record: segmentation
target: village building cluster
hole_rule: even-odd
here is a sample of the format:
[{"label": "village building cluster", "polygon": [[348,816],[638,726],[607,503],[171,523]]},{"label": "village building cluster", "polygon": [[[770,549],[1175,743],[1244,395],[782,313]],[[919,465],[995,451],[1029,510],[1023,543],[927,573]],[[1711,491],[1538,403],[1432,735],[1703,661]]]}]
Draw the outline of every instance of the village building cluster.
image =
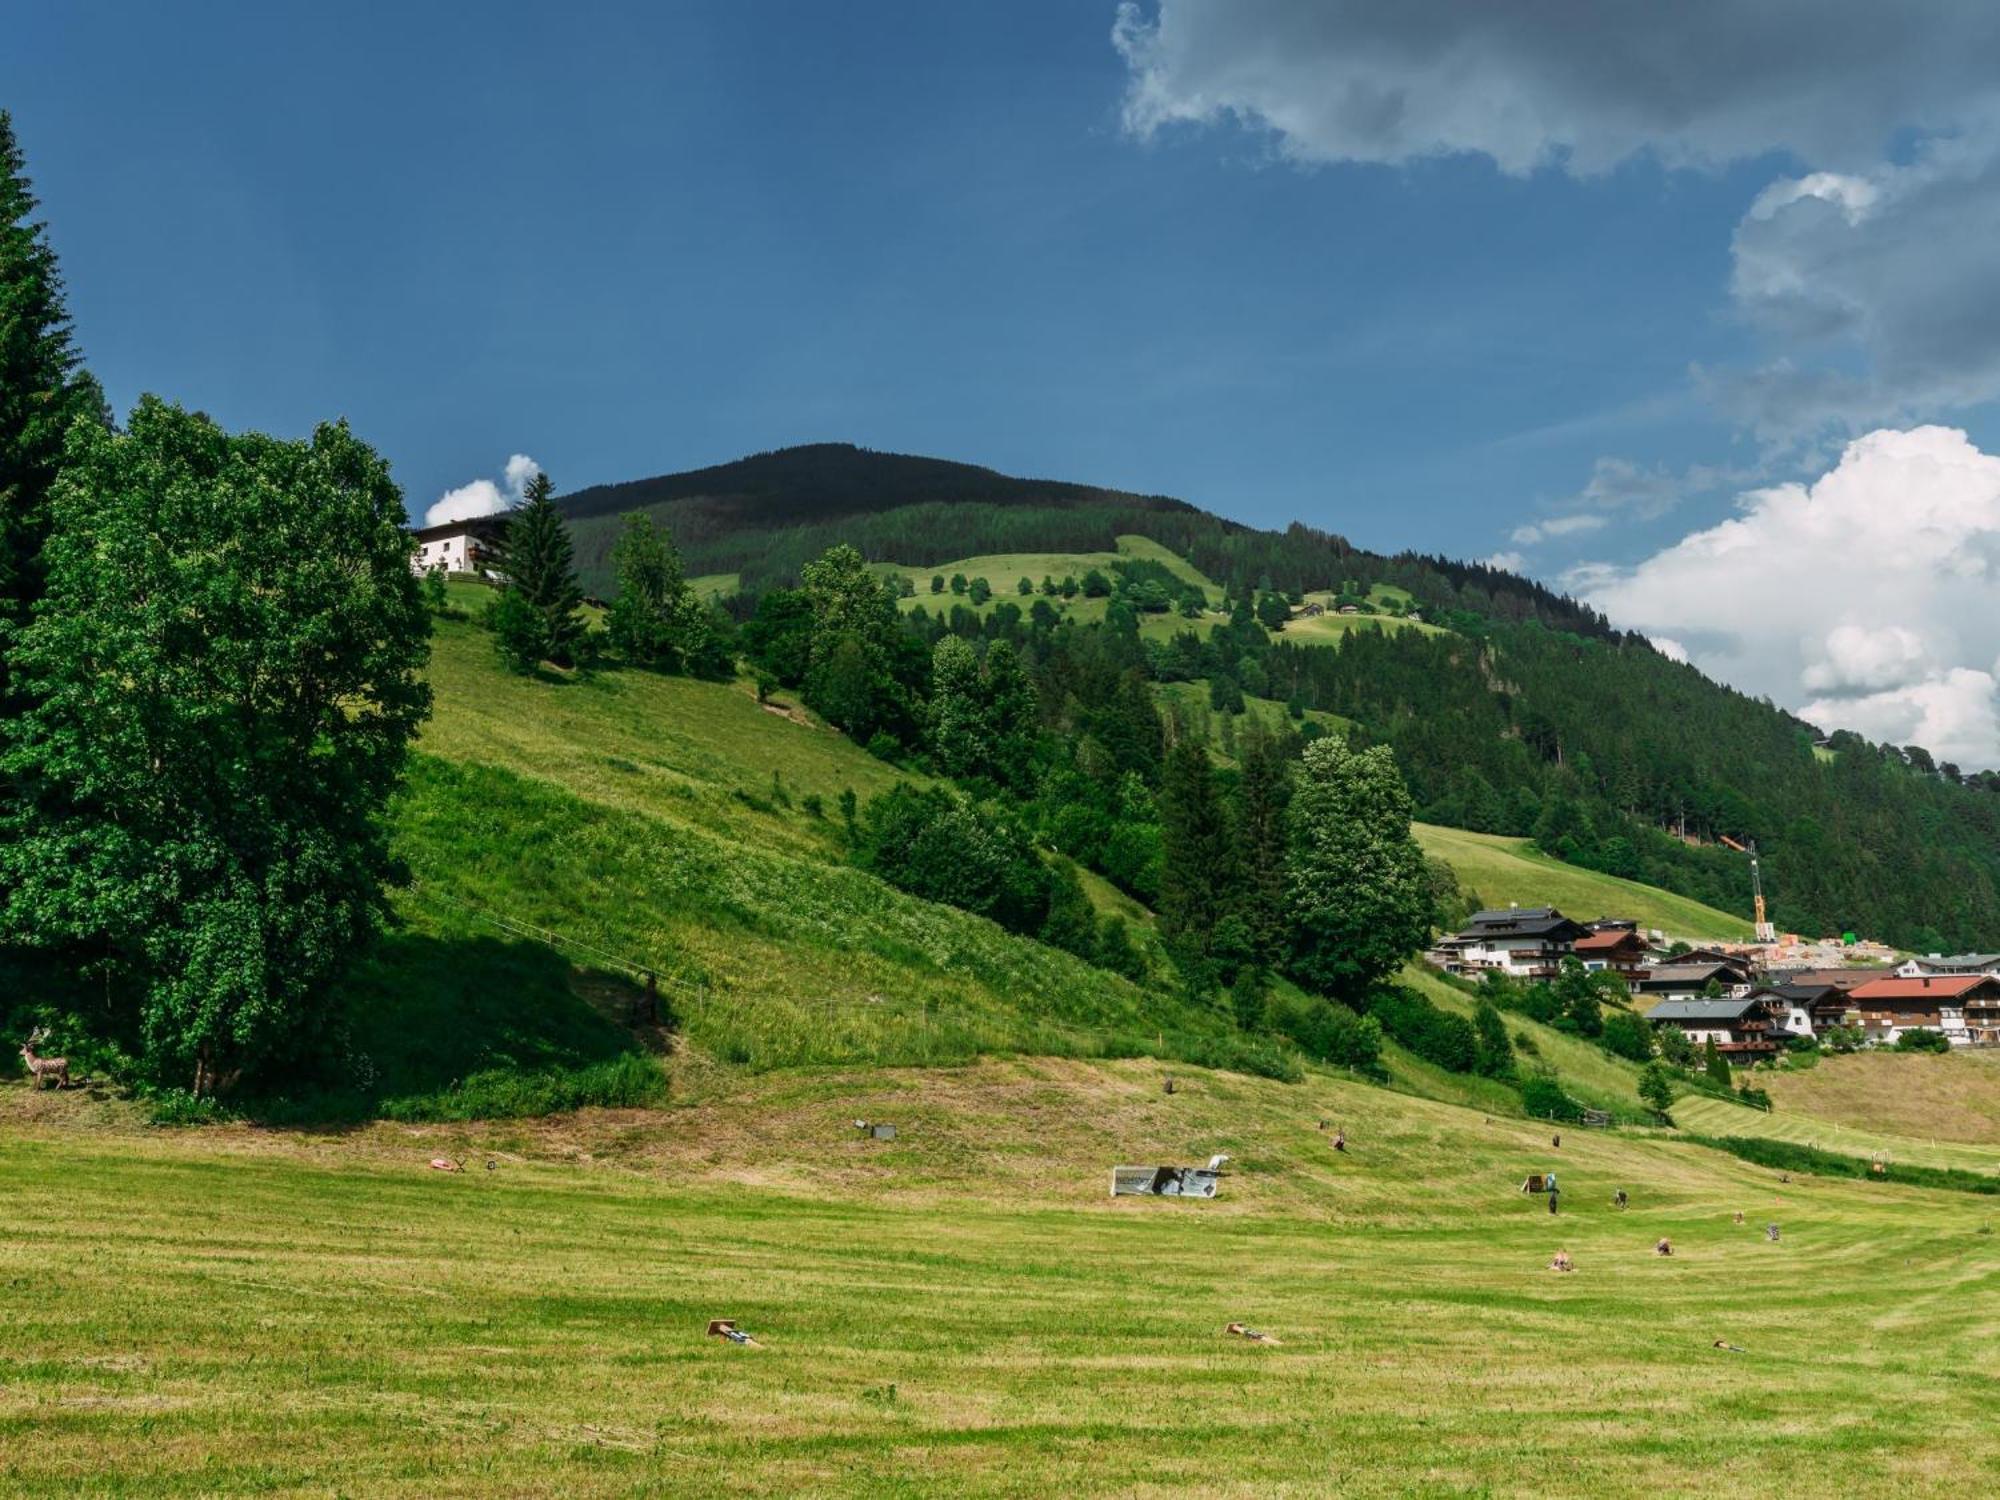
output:
[{"label": "village building cluster", "polygon": [[1770,945],[1726,945],[1672,951],[1660,930],[1642,932],[1634,920],[1611,917],[1579,922],[1551,907],[1509,908],[1476,912],[1461,931],[1439,939],[1426,958],[1445,972],[1474,979],[1491,972],[1522,982],[1554,979],[1570,956],[1591,971],[1617,974],[1656,1027],[1674,1026],[1698,1047],[1711,1041],[1732,1060],[1754,1062],[1784,1050],[1794,1038],[1817,1039],[1836,1026],[1857,1029],[1867,1045],[1893,1045],[1911,1030],[1934,1030],[1955,1047],[2000,1046],[2000,953],[1917,956],[1895,967],[1788,967]]}]

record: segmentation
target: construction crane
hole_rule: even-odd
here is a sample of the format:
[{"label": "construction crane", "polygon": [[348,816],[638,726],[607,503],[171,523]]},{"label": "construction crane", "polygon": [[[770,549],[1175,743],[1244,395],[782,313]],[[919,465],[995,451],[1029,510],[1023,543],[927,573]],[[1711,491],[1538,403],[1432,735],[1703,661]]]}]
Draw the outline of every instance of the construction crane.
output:
[{"label": "construction crane", "polygon": [[1766,943],[1776,942],[1775,925],[1767,919],[1765,898],[1761,886],[1760,863],[1754,839],[1746,845],[1726,835],[1717,835],[1723,844],[1748,856],[1752,878],[1754,909],[1754,932],[1756,941]]}]

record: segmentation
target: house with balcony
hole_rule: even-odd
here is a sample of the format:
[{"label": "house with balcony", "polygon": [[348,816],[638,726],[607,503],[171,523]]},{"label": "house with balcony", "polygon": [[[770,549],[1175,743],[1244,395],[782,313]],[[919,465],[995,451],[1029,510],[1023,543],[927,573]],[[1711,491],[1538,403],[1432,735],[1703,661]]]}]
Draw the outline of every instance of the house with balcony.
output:
[{"label": "house with balcony", "polygon": [[2000,1044],[2000,979],[1980,973],[1937,977],[1882,977],[1849,992],[1849,1001],[1860,1014],[1862,1028],[1872,1042],[1891,1046],[1907,1032],[1918,1028],[1941,1031],[1954,1046]]},{"label": "house with balcony", "polygon": [[1576,941],[1572,949],[1588,971],[1609,971],[1625,977],[1630,982],[1646,969],[1649,947],[1633,925],[1622,924],[1612,925],[1601,921],[1592,925],[1592,930]]},{"label": "house with balcony", "polygon": [[1553,978],[1560,970],[1561,961],[1590,930],[1551,907],[1526,908],[1512,907],[1475,913],[1462,930],[1439,941],[1428,955],[1433,963],[1451,973],[1474,978],[1486,972],[1498,972],[1512,979],[1532,980]]},{"label": "house with balcony", "polygon": [[1712,1040],[1720,1052],[1733,1061],[1752,1062],[1777,1054],[1785,1037],[1771,1003],[1761,996],[1744,995],[1720,999],[1668,999],[1653,1007],[1645,1018],[1657,1028],[1676,1028],[1698,1049]]},{"label": "house with balcony", "polygon": [[1779,1029],[1791,1036],[1814,1038],[1830,1027],[1844,1024],[1851,1008],[1846,991],[1829,984],[1774,983],[1752,989],[1751,996],[1764,1001]]},{"label": "house with balcony", "polygon": [[1671,963],[1659,965],[1636,976],[1633,982],[1635,996],[1662,1001],[1690,1000],[1702,998],[1712,984],[1724,997],[1740,997],[1747,994],[1750,988],[1746,973],[1737,965],[1721,960],[1687,962],[1685,956]]},{"label": "house with balcony", "polygon": [[490,578],[495,577],[507,520],[506,516],[498,515],[448,522],[413,531],[412,570],[420,576],[437,568],[451,574],[472,574]]}]

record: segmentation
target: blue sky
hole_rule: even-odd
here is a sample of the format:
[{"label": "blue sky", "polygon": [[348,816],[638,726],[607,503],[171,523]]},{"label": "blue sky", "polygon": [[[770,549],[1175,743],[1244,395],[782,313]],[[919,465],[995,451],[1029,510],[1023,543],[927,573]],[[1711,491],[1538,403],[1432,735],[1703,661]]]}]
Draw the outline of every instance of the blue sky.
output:
[{"label": "blue sky", "polygon": [[[1887,33],[1878,7],[1833,0],[1803,27],[1792,4],[1627,5],[1524,4],[1507,25],[1472,0],[1383,7],[1337,0],[1015,0],[1008,4],[475,5],[60,5],[11,17],[0,78],[63,261],[83,348],[121,410],[150,389],[242,426],[295,434],[338,414],[389,456],[414,508],[529,453],[566,489],[699,465],[790,442],[837,439],[1175,495],[1260,525],[1303,519],[1376,547],[1506,556],[1686,648],[1701,664],[1787,701],[1854,700],[1863,725],[1898,738],[1930,721],[1909,693],[1963,668],[1985,673],[1989,738],[1998,639],[1879,607],[1822,619],[1765,672],[1756,618],[1701,635],[1715,612],[1649,585],[1647,570],[1758,503],[1744,492],[1838,472],[1849,437],[1941,421],[1992,448],[2000,350],[1975,309],[1994,304],[1986,140],[2000,61],[1988,7],[1915,0]],[[1872,633],[1848,674],[1827,641],[1842,624]],[[1923,153],[1944,139],[1973,159],[1934,167]]]}]

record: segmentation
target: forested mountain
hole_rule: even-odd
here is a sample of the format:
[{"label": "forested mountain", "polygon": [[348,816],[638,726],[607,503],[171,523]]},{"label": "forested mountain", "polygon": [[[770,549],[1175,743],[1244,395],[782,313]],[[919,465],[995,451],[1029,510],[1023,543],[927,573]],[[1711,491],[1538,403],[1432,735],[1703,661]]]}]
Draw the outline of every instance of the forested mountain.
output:
[{"label": "forested mountain", "polygon": [[[1748,908],[1748,863],[1719,840],[1757,841],[1779,926],[1812,934],[1852,929],[1915,948],[2000,945],[2000,776],[1937,765],[1918,747],[1874,746],[1845,733],[1822,745],[1814,725],[1672,661],[1576,602],[1497,569],[1413,554],[1381,556],[1309,527],[1261,532],[1166,498],[1012,477],[969,466],[818,444],[691,473],[583,491],[566,499],[585,573],[602,587],[612,529],[623,510],[642,508],[672,527],[692,572],[739,572],[738,619],[749,619],[753,659],[804,564],[838,542],[852,543],[870,560],[923,566],[986,553],[1109,552],[1120,534],[1146,535],[1188,558],[1236,601],[1228,619],[1192,619],[1176,635],[1133,628],[1134,612],[1164,606],[1140,601],[1138,569],[1124,570],[1099,640],[1084,654],[1076,627],[1023,607],[912,613],[905,629],[927,647],[949,634],[1011,643],[1050,712],[1070,702],[1068,729],[1116,713],[1123,683],[1208,680],[1220,705],[1247,692],[1351,720],[1361,740],[1391,745],[1423,817],[1435,823],[1532,837],[1556,856],[1736,910]],[[1355,630],[1331,643],[1305,644],[1272,623],[1286,612],[1250,607],[1273,596],[1354,585],[1400,587],[1443,632]],[[903,677],[912,703],[927,695],[925,652],[911,650]],[[1101,694],[1074,678],[1079,659],[1096,662]]]},{"label": "forested mountain", "polygon": [[1496,619],[1531,620],[1599,636],[1609,628],[1594,612],[1529,580],[1485,566],[1408,553],[1388,557],[1356,548],[1340,536],[1296,524],[1281,532],[1262,531],[1208,513],[1179,500],[1054,481],[1015,478],[976,466],[928,458],[876,453],[845,444],[819,444],[784,449],[686,473],[580,490],[560,502],[572,522],[579,566],[588,586],[609,591],[609,551],[621,513],[646,511],[671,529],[691,573],[739,573],[746,594],[796,581],[804,564],[838,542],[852,543],[871,561],[924,564],[942,561],[939,538],[949,538],[950,556],[1011,552],[1110,551],[1121,534],[1140,534],[1164,544],[1236,591],[1258,588],[1294,591],[1321,588],[1341,577],[1402,587],[1429,610],[1462,608]]}]

